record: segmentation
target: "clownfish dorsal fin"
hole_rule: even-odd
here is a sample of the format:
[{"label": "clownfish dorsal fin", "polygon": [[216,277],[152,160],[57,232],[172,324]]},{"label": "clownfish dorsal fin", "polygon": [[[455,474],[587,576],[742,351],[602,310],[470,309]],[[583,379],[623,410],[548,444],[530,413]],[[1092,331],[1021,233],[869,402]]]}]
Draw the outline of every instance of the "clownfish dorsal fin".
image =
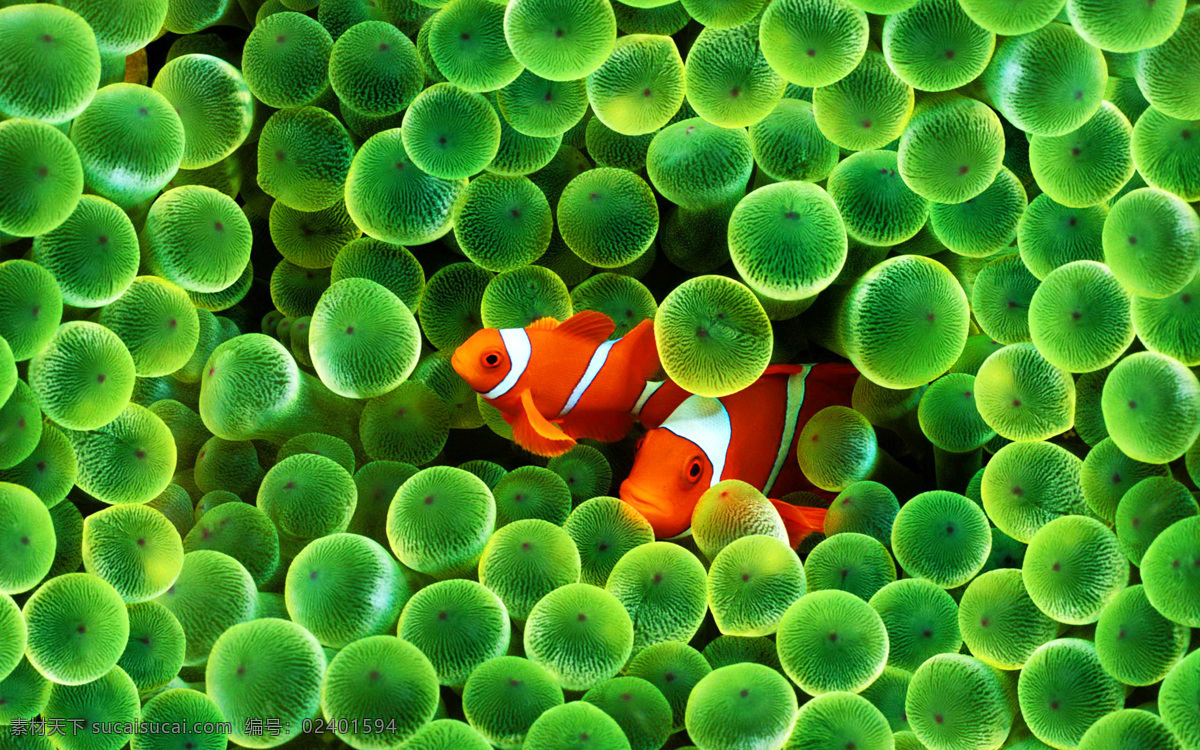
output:
[{"label": "clownfish dorsal fin", "polygon": [[661,365],[656,343],[652,319],[646,319],[637,324],[622,340],[630,342],[633,351],[632,363],[638,378],[645,381],[659,379]]},{"label": "clownfish dorsal fin", "polygon": [[769,499],[769,501],[781,516],[791,545],[794,550],[809,533],[823,533],[827,510],[823,508],[795,506],[781,500]]},{"label": "clownfish dorsal fin", "polygon": [[514,440],[523,447],[536,454],[548,457],[556,456],[566,452],[577,443],[557,425],[549,421],[536,409],[531,392],[526,390],[521,393],[520,399],[522,410],[511,422]]},{"label": "clownfish dorsal fin", "polygon": [[552,317],[544,317],[537,320],[528,327],[529,329],[538,330],[552,330],[556,329],[561,325],[558,320]]},{"label": "clownfish dorsal fin", "polygon": [[577,313],[561,323],[557,325],[556,331],[593,343],[600,343],[607,340],[615,330],[616,324],[606,315],[597,311],[586,310]]}]

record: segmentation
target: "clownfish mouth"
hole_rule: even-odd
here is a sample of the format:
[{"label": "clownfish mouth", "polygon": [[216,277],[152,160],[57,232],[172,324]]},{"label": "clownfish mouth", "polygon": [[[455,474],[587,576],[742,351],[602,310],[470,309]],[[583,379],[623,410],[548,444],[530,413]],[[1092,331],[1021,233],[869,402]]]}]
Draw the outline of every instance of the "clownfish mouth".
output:
[{"label": "clownfish mouth", "polygon": [[[673,535],[675,527],[679,526],[680,521],[676,507],[669,501],[660,497],[641,492],[627,479],[620,487],[619,495],[622,500],[628,503],[641,513],[660,537]],[[688,525],[685,520],[684,526]]]},{"label": "clownfish mouth", "polygon": [[460,355],[458,349],[452,354],[450,362],[453,370],[469,384],[467,368]]}]

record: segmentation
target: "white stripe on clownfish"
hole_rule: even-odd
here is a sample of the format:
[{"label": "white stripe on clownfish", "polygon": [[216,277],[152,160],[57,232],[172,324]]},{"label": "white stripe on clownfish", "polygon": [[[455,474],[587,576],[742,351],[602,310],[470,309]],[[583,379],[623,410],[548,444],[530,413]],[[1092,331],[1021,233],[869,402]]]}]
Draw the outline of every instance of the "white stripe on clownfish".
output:
[{"label": "white stripe on clownfish", "polygon": [[530,362],[532,346],[527,333],[524,329],[502,329],[498,331],[506,350],[510,364],[509,371],[501,381],[492,389],[482,396],[490,400],[498,398],[509,392],[525,372]]},{"label": "white stripe on clownfish", "polygon": [[732,438],[732,426],[729,414],[724,405],[716,398],[691,395],[680,404],[663,423],[661,427],[697,445],[709,461],[712,471],[710,487],[721,480]]},{"label": "white stripe on clownfish", "polygon": [[565,416],[573,409],[604,366],[610,351],[619,339],[605,341],[597,347],[589,361],[584,373],[574,388],[563,408],[559,413],[559,417]]},{"label": "white stripe on clownfish", "polygon": [[803,404],[806,377],[811,371],[811,366],[805,366],[804,371],[789,376],[787,386],[787,408],[785,422],[775,463],[763,490],[763,494],[768,495],[790,453],[790,449],[797,425],[799,414]]},{"label": "white stripe on clownfish", "polygon": [[655,392],[663,385],[665,381],[647,381],[640,396],[638,398],[630,412],[635,416],[639,416],[642,409]]}]

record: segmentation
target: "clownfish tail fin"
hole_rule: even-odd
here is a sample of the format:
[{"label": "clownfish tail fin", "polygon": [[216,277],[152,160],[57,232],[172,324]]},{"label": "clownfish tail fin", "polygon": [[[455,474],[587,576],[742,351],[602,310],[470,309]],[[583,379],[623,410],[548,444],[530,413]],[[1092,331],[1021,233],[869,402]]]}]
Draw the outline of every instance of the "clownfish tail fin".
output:
[{"label": "clownfish tail fin", "polygon": [[852,365],[848,363],[823,363],[814,366],[812,372],[807,380],[809,390],[819,396],[826,405],[850,405],[854,388],[860,376],[858,370]]},{"label": "clownfish tail fin", "polygon": [[796,548],[809,533],[823,533],[827,510],[823,508],[796,506],[780,500],[769,499],[782,518],[792,547]]},{"label": "clownfish tail fin", "polygon": [[647,319],[642,321],[623,337],[622,341],[627,341],[630,346],[630,361],[632,365],[632,370],[638,379],[645,381],[653,380],[660,374],[661,366],[654,333],[654,324],[652,319]]},{"label": "clownfish tail fin", "polygon": [[806,365],[782,364],[773,364],[767,366],[762,375],[764,376],[777,374],[790,375],[802,373],[812,366]]}]

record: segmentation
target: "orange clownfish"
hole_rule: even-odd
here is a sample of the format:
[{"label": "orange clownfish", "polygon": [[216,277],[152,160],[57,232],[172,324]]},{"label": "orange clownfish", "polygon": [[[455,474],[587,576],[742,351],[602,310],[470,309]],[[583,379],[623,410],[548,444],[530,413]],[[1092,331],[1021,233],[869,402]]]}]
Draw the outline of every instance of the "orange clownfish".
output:
[{"label": "orange clownfish", "polygon": [[594,311],[581,311],[561,323],[547,317],[524,329],[482,329],[457,348],[450,361],[455,371],[477,392],[500,411],[513,430],[514,440],[526,450],[544,456],[558,456],[571,448],[579,437],[611,442],[623,438],[633,426],[632,409],[660,366],[651,320],[644,320],[620,339],[608,340],[616,325],[607,315]]},{"label": "orange clownfish", "polygon": [[[636,410],[640,421],[650,429],[638,444],[631,475],[620,485],[620,498],[634,506],[649,521],[659,538],[677,537],[690,530],[693,511],[702,493],[722,480],[738,479],[755,487],[769,497],[781,497],[790,492],[815,489],[802,474],[796,456],[796,443],[805,423],[819,410],[831,405],[849,406],[858,371],[846,364],[772,365],[749,387],[725,397],[713,398],[691,395],[671,382],[663,383],[640,401]],[[793,545],[810,532],[823,530],[825,509],[796,506],[772,499],[786,526]]]}]

